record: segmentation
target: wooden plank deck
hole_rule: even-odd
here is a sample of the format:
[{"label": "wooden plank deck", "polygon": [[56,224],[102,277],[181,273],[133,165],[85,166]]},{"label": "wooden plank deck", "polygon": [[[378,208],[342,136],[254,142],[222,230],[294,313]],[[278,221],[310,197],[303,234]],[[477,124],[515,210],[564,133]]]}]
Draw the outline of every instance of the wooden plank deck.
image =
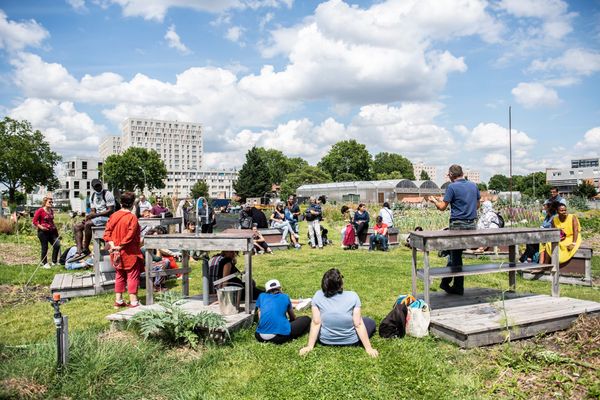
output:
[{"label": "wooden plank deck", "polygon": [[[523,270],[553,268],[553,264],[521,263],[512,263],[507,262],[503,263],[497,263],[470,265],[463,265],[460,271],[454,270],[450,267],[429,268],[429,278],[439,278],[459,276],[464,276],[477,275],[489,273],[511,272]],[[422,279],[424,278],[424,269],[417,269],[417,276]]]},{"label": "wooden plank deck", "polygon": [[[56,274],[50,287],[51,293],[59,293],[62,298],[69,298],[87,296],[91,296],[99,294],[95,287],[95,277],[93,273],[85,272],[77,272],[75,273],[68,273]],[[108,272],[103,274],[103,278],[101,286],[101,292],[104,292],[114,290],[114,285],[115,273]]]},{"label": "wooden plank deck", "polygon": [[[227,330],[230,332],[251,326],[254,318],[255,303],[252,301],[250,313],[244,312],[244,304],[241,304],[242,311],[238,314],[225,316]],[[209,311],[220,314],[218,302],[213,301],[210,305],[204,306],[202,295],[188,297],[181,307],[192,314],[197,314],[203,311]],[[111,314],[106,317],[114,327],[119,327],[119,325],[126,322],[139,312],[143,310],[154,309],[160,309],[160,304],[153,304],[151,305],[142,305],[139,307],[129,309]],[[213,295],[212,300],[216,300]]]},{"label": "wooden plank deck", "polygon": [[563,297],[562,298],[543,295],[529,295],[524,297],[505,298],[504,302],[498,300],[476,304],[463,305],[447,308],[437,308],[431,311],[431,321],[430,330],[433,335],[450,341],[466,348],[502,343],[509,337],[513,340],[535,336],[540,333],[551,332],[568,328],[572,322],[580,315],[584,313],[600,313],[600,303]]}]

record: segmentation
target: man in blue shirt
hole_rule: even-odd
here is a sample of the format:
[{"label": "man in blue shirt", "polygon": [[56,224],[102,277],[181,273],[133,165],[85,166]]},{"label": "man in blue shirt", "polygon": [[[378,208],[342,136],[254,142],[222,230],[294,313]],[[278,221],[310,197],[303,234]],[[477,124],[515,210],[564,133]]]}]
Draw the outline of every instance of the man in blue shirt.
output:
[{"label": "man in blue shirt", "polygon": [[[476,184],[465,179],[463,175],[462,166],[454,164],[449,169],[448,176],[452,183],[447,188],[443,200],[432,198],[428,200],[435,205],[438,210],[445,211],[450,204],[451,210],[449,225],[449,230],[476,230],[477,212],[480,201],[480,193]],[[454,283],[451,287],[452,278],[443,278],[439,287],[448,293],[453,294],[463,295],[464,291],[464,277],[458,276],[454,278]],[[449,255],[448,265],[454,271],[460,271],[462,268],[462,250],[450,250]]]}]

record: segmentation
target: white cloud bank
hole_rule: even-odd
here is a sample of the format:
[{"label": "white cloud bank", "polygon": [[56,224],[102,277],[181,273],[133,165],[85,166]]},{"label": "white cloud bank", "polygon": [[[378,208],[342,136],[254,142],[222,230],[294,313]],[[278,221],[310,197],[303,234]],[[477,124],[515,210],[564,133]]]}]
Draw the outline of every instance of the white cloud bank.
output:
[{"label": "white cloud bank", "polygon": [[2,9],[0,11],[0,49],[5,49],[11,51],[24,49],[26,47],[39,47],[45,39],[49,37],[48,31],[37,22],[32,20],[21,22],[10,21]]},{"label": "white cloud bank", "polygon": [[546,106],[553,107],[559,105],[561,101],[556,91],[548,87],[541,83],[519,83],[511,92],[517,102],[527,108],[532,108]]}]

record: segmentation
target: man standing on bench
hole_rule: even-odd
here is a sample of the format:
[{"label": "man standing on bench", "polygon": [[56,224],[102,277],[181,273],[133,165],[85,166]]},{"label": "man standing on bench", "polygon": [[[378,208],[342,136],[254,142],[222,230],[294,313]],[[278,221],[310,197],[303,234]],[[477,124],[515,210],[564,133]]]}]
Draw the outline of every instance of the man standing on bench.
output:
[{"label": "man standing on bench", "polygon": [[[430,202],[435,205],[438,210],[445,211],[450,204],[451,210],[449,225],[449,230],[475,230],[477,221],[477,210],[479,206],[480,198],[480,193],[476,184],[465,179],[463,175],[463,171],[461,166],[455,164],[449,167],[448,177],[452,183],[447,188],[443,200],[435,198],[429,198]],[[464,277],[460,276],[452,278],[448,277],[441,280],[440,288],[451,294],[463,295],[464,291]],[[462,270],[462,250],[450,250],[448,263],[447,265],[454,273]],[[454,278],[454,285],[449,285]]]},{"label": "man standing on bench", "polygon": [[102,182],[98,179],[92,179],[91,186],[94,191],[91,197],[91,213],[87,214],[84,221],[74,226],[74,236],[77,248],[77,253],[70,259],[66,262],[73,262],[78,261],[86,257],[90,254],[89,246],[92,238],[92,226],[105,226],[109,217],[113,212],[115,208],[115,199],[113,193],[103,188]]}]

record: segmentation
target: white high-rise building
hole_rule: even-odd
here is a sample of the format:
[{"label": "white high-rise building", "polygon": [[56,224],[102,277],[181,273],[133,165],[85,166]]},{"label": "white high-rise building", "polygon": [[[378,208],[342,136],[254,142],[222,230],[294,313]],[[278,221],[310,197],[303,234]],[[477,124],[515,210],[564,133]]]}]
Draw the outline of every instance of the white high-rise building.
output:
[{"label": "white high-rise building", "polygon": [[100,157],[103,161],[109,156],[113,154],[121,154],[121,136],[108,136],[103,139],[99,146],[99,151]]},{"label": "white high-rise building", "polygon": [[113,144],[118,142],[114,139],[105,139],[100,146],[101,157],[105,158],[109,155],[117,153],[116,149],[119,148],[121,153],[132,147],[138,147],[156,151],[167,167],[167,178],[165,182],[165,188],[160,191],[160,195],[183,197],[188,195],[192,186],[199,180],[205,180],[209,188],[209,197],[214,198],[231,198],[234,192],[233,184],[237,179],[237,170],[202,170],[203,153],[202,130],[201,124],[194,122],[173,121],[142,118],[128,118],[121,125],[122,137],[117,137],[120,148]]},{"label": "white high-rise building", "polygon": [[477,184],[481,183],[480,175],[479,171],[468,168],[463,171],[466,179]]},{"label": "white high-rise building", "polygon": [[421,161],[417,163],[413,163],[413,170],[415,177],[416,180],[420,180],[421,172],[424,171],[426,172],[430,179],[430,180],[435,181],[437,180],[437,167],[425,164]]}]

